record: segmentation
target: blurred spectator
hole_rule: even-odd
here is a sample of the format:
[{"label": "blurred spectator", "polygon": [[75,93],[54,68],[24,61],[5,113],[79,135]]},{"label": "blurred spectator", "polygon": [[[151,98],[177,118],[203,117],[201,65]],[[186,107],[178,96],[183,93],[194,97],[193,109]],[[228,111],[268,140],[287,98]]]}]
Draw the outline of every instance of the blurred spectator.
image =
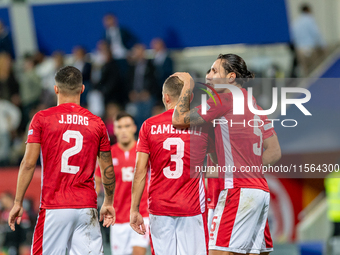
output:
[{"label": "blurred spectator", "polygon": [[0,19],[0,52],[7,52],[13,59],[14,57],[14,53],[12,41],[11,36],[8,30],[5,26],[3,22]]},{"label": "blurred spectator", "polygon": [[315,19],[313,15],[312,16],[312,11],[309,5],[305,4],[301,6],[301,13],[297,20],[294,21],[292,29],[292,37],[295,48],[297,52],[298,59],[304,76],[308,75],[316,66],[320,61],[323,57],[326,44],[322,37]]},{"label": "blurred spectator", "polygon": [[128,29],[120,27],[118,21],[117,17],[112,14],[106,14],[103,19],[103,24],[105,28],[105,38],[110,47],[113,57],[117,62],[122,74],[122,78],[125,78],[126,74],[128,70],[128,65],[126,59],[128,51],[132,48],[135,43],[137,43],[137,39]]},{"label": "blurred spectator", "polygon": [[22,104],[22,108],[23,118],[22,122],[25,128],[28,123],[30,119],[29,116],[31,110],[39,105],[42,91],[42,86],[40,77],[37,74],[34,68],[35,64],[33,56],[27,54],[24,58],[24,72],[21,79],[20,84],[20,95]]},{"label": "blurred spectator", "polygon": [[144,120],[151,116],[152,108],[155,100],[161,98],[161,92],[157,85],[155,74],[155,69],[151,60],[146,59],[145,54],[145,46],[141,44],[137,44],[132,48],[132,53],[130,59],[131,64],[128,77],[128,83],[130,104],[128,105],[126,110],[135,118],[136,124],[139,128]]},{"label": "blurred spectator", "polygon": [[110,47],[113,54],[113,58],[116,59],[125,59],[127,54],[127,50],[131,49],[133,45],[137,42],[136,38],[131,32],[124,28],[121,28],[118,23],[117,17],[112,14],[108,14],[103,17],[103,22],[105,29],[105,37]]},{"label": "blurred spectator", "polygon": [[109,102],[118,102],[122,103],[125,97],[124,87],[120,87],[120,74],[119,69],[116,62],[112,57],[110,49],[106,47],[102,52],[105,59],[105,63],[102,67],[101,72],[101,78],[95,88],[101,91],[104,97],[105,105]]},{"label": "blurred spectator", "polygon": [[12,66],[12,61],[10,56],[8,53],[2,52],[4,53],[0,53],[0,98],[3,99],[11,101],[14,104],[18,106],[20,105],[19,86],[19,85],[14,75],[14,72]]},{"label": "blurred spectator", "polygon": [[92,82],[95,83],[95,84],[99,82],[101,75],[101,69],[102,67],[105,63],[105,53],[109,47],[109,46],[105,40],[100,40],[102,41],[98,41],[96,47],[95,51],[91,54],[92,65],[92,76],[91,74]]},{"label": "blurred spectator", "polygon": [[115,120],[117,115],[120,111],[121,110],[119,106],[120,105],[118,105],[114,103],[109,103],[106,107],[106,114],[104,122],[106,126],[110,139],[111,146],[112,145],[116,143],[116,138],[114,134],[114,120]]},{"label": "blurred spectator", "polygon": [[42,102],[44,104],[48,107],[55,106],[56,104],[56,96],[54,90],[55,80],[54,82],[54,77],[57,70],[64,66],[64,54],[61,52],[57,51],[52,54],[52,58],[50,59],[44,59],[41,63],[37,65],[36,70],[38,75],[42,80],[43,93]]},{"label": "blurred spectator", "polygon": [[155,72],[159,88],[162,88],[164,82],[169,76],[173,74],[173,62],[163,40],[159,38],[154,38],[151,42],[151,47],[154,51],[155,53],[153,63],[155,67]]},{"label": "blurred spectator", "polygon": [[87,95],[88,93],[92,88],[91,80],[92,64],[86,60],[86,51],[83,47],[79,46],[75,46],[73,50],[73,62],[74,60],[73,66],[80,70],[82,72],[83,80],[83,84],[85,85],[85,89],[82,95],[81,96],[81,105],[86,107],[87,103]]},{"label": "blurred spectator", "polygon": [[26,240],[26,229],[29,225],[29,217],[25,211],[22,217],[22,221],[20,225],[15,224],[15,231],[12,231],[9,227],[7,222],[9,213],[13,205],[13,195],[8,192],[1,194],[0,199],[1,206],[2,210],[1,211],[1,215],[0,219],[2,231],[4,232],[4,239],[3,246],[8,253],[9,254],[19,254],[19,250]]},{"label": "blurred spectator", "polygon": [[152,108],[152,116],[153,116],[163,113],[165,110],[164,105],[158,104],[156,105]]},{"label": "blurred spectator", "polygon": [[[11,132],[15,131],[19,126],[21,121],[21,114],[20,109],[9,101],[1,99],[0,100],[0,155],[0,165],[4,165],[8,164],[8,160],[10,155],[11,135]],[[0,96],[1,98],[1,93]]]},{"label": "blurred spectator", "polygon": [[339,191],[340,183],[340,173],[338,172],[332,172],[326,177],[324,182],[326,193],[328,208],[328,217],[331,222],[332,222],[333,226],[333,231],[332,236],[339,236],[340,238],[340,195]]}]

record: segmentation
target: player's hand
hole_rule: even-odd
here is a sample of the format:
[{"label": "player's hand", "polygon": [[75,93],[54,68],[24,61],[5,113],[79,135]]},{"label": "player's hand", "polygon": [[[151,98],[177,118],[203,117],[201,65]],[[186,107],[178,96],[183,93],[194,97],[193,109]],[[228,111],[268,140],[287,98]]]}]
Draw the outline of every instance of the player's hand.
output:
[{"label": "player's hand", "polygon": [[100,211],[100,221],[103,221],[103,226],[105,227],[109,227],[111,225],[113,226],[114,224],[116,219],[115,210],[112,205],[107,205],[103,204]]},{"label": "player's hand", "polygon": [[17,224],[20,224],[22,215],[23,213],[23,209],[22,205],[15,203],[9,214],[8,223],[12,231],[15,231],[15,220]]},{"label": "player's hand", "polygon": [[137,211],[132,211],[134,212],[130,212],[130,225],[134,231],[136,231],[138,234],[143,235],[146,233],[146,229],[142,215]]},{"label": "player's hand", "polygon": [[193,79],[190,75],[189,73],[185,72],[177,72],[170,76],[176,76],[181,80],[184,82],[184,86],[190,86],[191,91],[193,89],[195,84],[194,85],[194,81]]}]

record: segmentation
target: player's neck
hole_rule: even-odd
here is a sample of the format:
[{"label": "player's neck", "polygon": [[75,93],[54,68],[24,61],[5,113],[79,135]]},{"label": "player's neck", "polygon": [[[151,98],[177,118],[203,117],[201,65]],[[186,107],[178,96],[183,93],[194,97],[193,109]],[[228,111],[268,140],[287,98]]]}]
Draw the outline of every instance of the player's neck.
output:
[{"label": "player's neck", "polygon": [[175,108],[176,104],[177,103],[171,103],[173,104],[168,104],[166,108],[166,110],[170,110]]},{"label": "player's neck", "polygon": [[127,144],[118,143],[118,145],[122,150],[126,151],[130,151],[134,146],[136,142],[137,141],[133,140],[129,143]]},{"label": "player's neck", "polygon": [[64,96],[60,97],[59,95],[58,99],[58,103],[57,104],[59,105],[67,103],[73,103],[79,105],[80,105],[80,98],[79,96],[75,97],[74,96],[72,97],[68,97]]}]

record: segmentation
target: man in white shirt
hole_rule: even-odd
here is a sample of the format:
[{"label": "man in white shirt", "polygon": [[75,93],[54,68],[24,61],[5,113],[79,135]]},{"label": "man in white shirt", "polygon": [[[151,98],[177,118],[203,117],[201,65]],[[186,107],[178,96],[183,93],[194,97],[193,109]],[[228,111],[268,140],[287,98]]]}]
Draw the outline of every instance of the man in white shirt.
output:
[{"label": "man in white shirt", "polygon": [[298,57],[302,70],[304,76],[308,75],[316,66],[322,58],[326,44],[322,37],[315,19],[312,13],[311,9],[309,5],[305,4],[301,6],[301,13],[299,17],[294,21],[292,28],[292,40],[296,48]]}]

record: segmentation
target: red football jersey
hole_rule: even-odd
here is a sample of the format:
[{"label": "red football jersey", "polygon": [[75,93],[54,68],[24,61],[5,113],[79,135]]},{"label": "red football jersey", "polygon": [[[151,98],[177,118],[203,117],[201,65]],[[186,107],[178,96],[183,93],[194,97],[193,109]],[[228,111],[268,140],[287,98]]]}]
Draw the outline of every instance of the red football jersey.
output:
[{"label": "red football jersey", "polygon": [[[221,119],[220,124],[217,124],[214,129],[215,133],[215,144],[219,166],[226,167],[224,175],[224,189],[237,188],[255,188],[270,192],[267,183],[261,171],[262,165],[263,141],[264,129],[261,125],[261,117],[250,112],[247,101],[248,94],[246,89],[242,89],[244,100],[244,115],[233,115],[233,97],[231,93],[223,93],[219,94],[223,104],[218,103],[216,105],[211,97],[207,102],[208,106],[206,115],[202,114],[201,109],[201,105],[197,107],[200,115],[206,122],[210,122],[216,119]],[[254,107],[258,108],[254,97],[252,102]]]},{"label": "red football jersey", "polygon": [[[116,144],[111,147],[112,159],[113,164],[116,178],[116,190],[114,198],[114,207],[116,211],[116,223],[128,223],[130,220],[131,194],[133,177],[134,175],[134,169],[136,158],[136,143],[130,151],[125,151],[120,148],[119,144]],[[143,193],[139,208],[140,212],[143,217],[148,217],[147,204],[147,193],[148,177],[146,181],[146,186]],[[101,177],[100,167],[96,167],[95,175]]]},{"label": "red football jersey", "polygon": [[[224,179],[220,178],[207,178],[207,182],[208,186],[207,191],[207,207],[210,209],[215,209],[218,202],[219,195],[220,193],[224,188]],[[264,124],[262,127],[263,131],[263,140],[264,140],[272,136],[272,135],[276,135],[276,133],[272,125],[271,121],[269,121],[266,115],[262,115],[259,117],[263,120]],[[215,166],[215,165],[212,161],[208,155],[207,160],[207,166]],[[262,110],[262,108],[258,106],[258,110]]]},{"label": "red football jersey", "polygon": [[42,185],[41,208],[51,209],[66,208],[97,208],[97,196],[94,187],[94,172],[96,164],[96,159],[99,151],[110,151],[110,144],[105,125],[100,118],[94,115],[87,110],[76,104],[72,103],[67,103],[38,112],[32,119],[29,129],[27,143],[41,143]]},{"label": "red football jersey", "polygon": [[[216,205],[217,205],[220,192],[224,189],[224,179],[222,178],[207,178],[207,205],[208,209],[215,209]],[[207,158],[207,166],[215,166],[210,157],[209,155]]]},{"label": "red football jersey", "polygon": [[205,190],[202,176],[200,171],[194,172],[197,166],[202,166],[208,147],[210,125],[183,130],[175,129],[172,125],[172,119],[173,109],[147,119],[143,124],[140,131],[137,148],[137,152],[142,152],[150,154],[151,174],[149,189],[149,212],[156,215],[175,216],[193,216],[205,212]]}]

